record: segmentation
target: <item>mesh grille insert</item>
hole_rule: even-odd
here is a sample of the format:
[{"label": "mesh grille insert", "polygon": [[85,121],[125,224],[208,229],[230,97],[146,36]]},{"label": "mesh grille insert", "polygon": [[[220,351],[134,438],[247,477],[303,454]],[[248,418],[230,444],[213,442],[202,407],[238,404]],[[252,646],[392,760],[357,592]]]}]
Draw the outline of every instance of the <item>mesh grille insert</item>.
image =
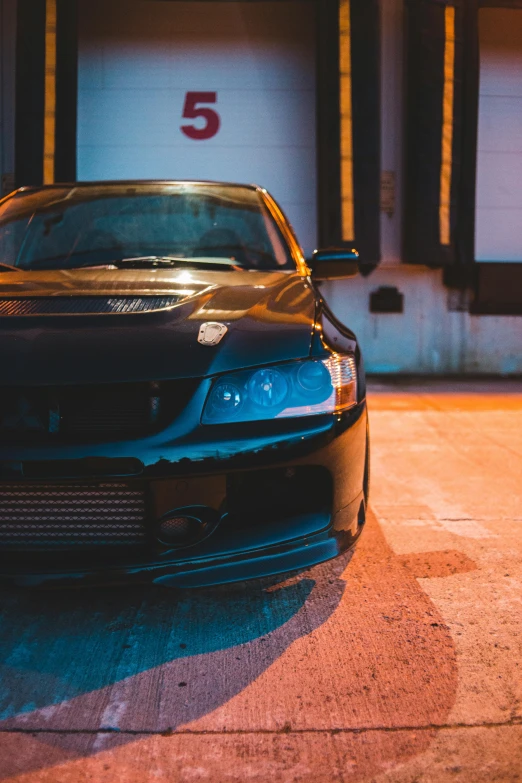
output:
[{"label": "mesh grille insert", "polygon": [[36,443],[66,441],[70,439],[105,441],[113,438],[130,439],[160,431],[178,416],[193,395],[198,385],[198,379],[182,379],[175,381],[142,383],[96,384],[80,386],[40,387],[0,387],[0,438],[5,442],[23,442]]},{"label": "mesh grille insert", "polygon": [[70,548],[80,545],[97,546],[138,544],[146,539],[146,513],[145,494],[142,488],[120,483],[105,483],[96,485],[80,484],[45,485],[27,484],[0,484],[0,549],[11,548]]},{"label": "mesh grille insert", "polygon": [[0,316],[62,315],[87,314],[117,314],[149,312],[167,309],[179,302],[182,297],[178,295],[171,295],[167,296],[116,296],[112,297],[102,296],[39,297],[27,298],[0,298]]}]

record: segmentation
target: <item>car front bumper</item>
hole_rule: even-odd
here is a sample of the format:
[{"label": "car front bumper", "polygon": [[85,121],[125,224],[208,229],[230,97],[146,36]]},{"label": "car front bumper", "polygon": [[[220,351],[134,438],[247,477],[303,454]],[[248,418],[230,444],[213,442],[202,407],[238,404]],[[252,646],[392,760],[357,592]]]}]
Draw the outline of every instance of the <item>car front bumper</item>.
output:
[{"label": "car front bumper", "polygon": [[[232,425],[190,426],[190,411],[176,424],[155,436],[119,443],[55,445],[51,448],[0,448],[0,495],[3,487],[98,486],[117,481],[130,488],[140,488],[146,497],[145,538],[136,546],[19,547],[0,548],[0,581],[23,585],[101,584],[134,581],[152,582],[169,586],[194,587],[271,575],[305,568],[334,557],[354,545],[361,531],[365,510],[365,469],[367,457],[367,408],[364,400],[346,413]],[[216,521],[209,536],[190,546],[173,547],[159,542],[156,534],[159,521],[174,510],[196,506],[209,509]],[[195,397],[191,404],[196,412],[200,403]]]}]

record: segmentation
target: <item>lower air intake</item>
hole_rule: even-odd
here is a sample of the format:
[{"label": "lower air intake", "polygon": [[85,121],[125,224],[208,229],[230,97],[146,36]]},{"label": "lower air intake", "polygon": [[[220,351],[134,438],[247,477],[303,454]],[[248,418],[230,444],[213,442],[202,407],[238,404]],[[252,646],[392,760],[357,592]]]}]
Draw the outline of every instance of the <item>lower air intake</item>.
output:
[{"label": "lower air intake", "polygon": [[40,485],[0,484],[0,549],[45,549],[124,545],[137,545],[146,539],[146,508],[144,490],[121,483],[106,483],[94,485],[82,484]]}]

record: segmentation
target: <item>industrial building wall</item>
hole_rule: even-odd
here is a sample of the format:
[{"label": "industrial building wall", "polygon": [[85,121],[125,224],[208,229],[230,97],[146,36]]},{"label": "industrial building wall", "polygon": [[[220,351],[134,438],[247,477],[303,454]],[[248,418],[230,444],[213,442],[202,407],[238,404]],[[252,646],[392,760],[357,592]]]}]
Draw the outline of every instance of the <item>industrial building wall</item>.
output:
[{"label": "industrial building wall", "polygon": [[[80,0],[79,10],[77,179],[203,179],[257,183],[267,188],[286,210],[308,255],[317,245],[315,55],[315,4],[298,0],[283,2],[143,2],[139,0]],[[205,112],[214,121],[205,127]]]},{"label": "industrial building wall", "polygon": [[[381,0],[382,61],[382,170],[395,174],[395,191],[381,216],[382,263],[370,275],[322,284],[323,293],[337,316],[354,330],[362,342],[368,372],[378,373],[481,373],[522,374],[522,316],[472,315],[468,312],[470,292],[449,289],[443,285],[442,271],[403,263],[402,244],[404,217],[402,199],[404,160],[404,81],[403,0]],[[8,190],[14,174],[14,59],[16,0],[0,0],[1,88],[0,170],[4,192]],[[384,286],[395,286],[404,297],[403,313],[371,313],[369,307],[370,295]],[[512,36],[503,48],[501,35],[494,42],[495,56],[492,61],[498,65],[500,45],[504,72],[520,79],[520,51],[512,45]],[[478,207],[481,202],[481,148],[479,148]],[[505,186],[497,177],[497,192]],[[481,78],[488,60],[482,59]],[[501,95],[504,88],[501,83],[498,88],[496,95]],[[484,45],[483,58],[491,48]],[[522,153],[514,156],[514,166]]]},{"label": "industrial building wall", "polygon": [[480,50],[480,80],[478,125],[476,255],[477,261],[522,262],[522,8],[481,8],[479,15]]},{"label": "industrial building wall", "polygon": [[[403,161],[404,156],[402,118],[404,113],[403,68],[404,57],[403,24],[404,0],[382,0],[382,170],[396,173],[395,208],[393,215],[381,213],[382,261],[379,267],[368,276],[323,284],[323,293],[336,315],[353,329],[360,339],[364,352],[367,371],[375,373],[467,373],[522,374],[522,316],[469,315],[468,309],[470,292],[447,289],[442,283],[442,271],[402,263],[402,227],[404,218],[401,200]],[[396,286],[404,296],[403,313],[369,313],[369,296],[382,286]]]},{"label": "industrial building wall", "polygon": [[15,51],[16,29],[16,0],[0,0],[0,141],[0,187],[2,195],[13,189],[14,181],[14,140],[15,118]]}]

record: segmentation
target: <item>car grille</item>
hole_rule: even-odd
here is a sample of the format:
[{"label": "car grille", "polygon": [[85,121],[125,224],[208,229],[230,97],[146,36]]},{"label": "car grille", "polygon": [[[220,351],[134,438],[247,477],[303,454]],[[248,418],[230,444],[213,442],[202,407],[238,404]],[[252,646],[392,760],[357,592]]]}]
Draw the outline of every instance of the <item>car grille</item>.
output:
[{"label": "car grille", "polygon": [[181,380],[172,382],[77,386],[50,388],[0,388],[0,435],[3,441],[22,442],[56,442],[60,440],[78,440],[101,441],[113,439],[130,439],[154,433],[173,421],[185,406],[196,389],[197,380]]},{"label": "car grille", "polygon": [[144,489],[121,483],[106,483],[96,485],[82,484],[38,485],[0,484],[0,549],[39,549],[72,548],[79,546],[136,545],[146,540],[146,506]]},{"label": "car grille", "polygon": [[68,315],[113,314],[138,313],[157,311],[168,309],[178,303],[183,297],[179,295],[170,295],[166,296],[88,296],[0,298],[0,316]]},{"label": "car grille", "polygon": [[69,434],[84,434],[90,432],[97,434],[104,432],[118,433],[129,432],[144,432],[149,424],[153,425],[156,412],[153,405],[159,406],[159,398],[152,389],[141,386],[133,386],[125,389],[113,388],[106,389],[98,387],[94,389],[76,388],[61,390],[56,399],[57,407],[60,412],[60,423],[62,431]]}]

